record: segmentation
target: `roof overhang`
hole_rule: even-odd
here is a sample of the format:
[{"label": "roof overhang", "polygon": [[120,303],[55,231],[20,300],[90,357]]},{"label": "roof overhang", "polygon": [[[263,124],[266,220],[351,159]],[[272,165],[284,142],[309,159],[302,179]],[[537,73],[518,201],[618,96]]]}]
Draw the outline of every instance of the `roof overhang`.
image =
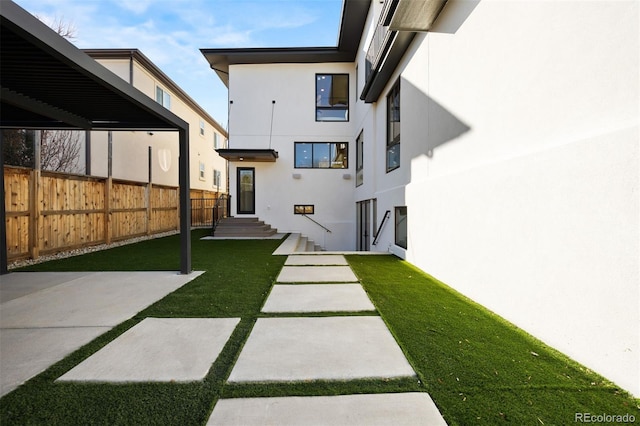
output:
[{"label": "roof overhang", "polygon": [[223,82],[228,88],[229,80],[229,66],[241,64],[309,63],[346,62],[354,62],[362,33],[370,6],[370,0],[344,0],[338,41],[338,45],[334,47],[294,47],[272,48],[225,48],[201,49],[202,53]]},{"label": "roof overhang", "polygon": [[370,45],[367,56],[375,59],[370,71],[366,77],[364,87],[359,98],[367,103],[376,102],[379,98],[410,45],[418,32],[428,31],[436,20],[446,4],[448,0],[386,0],[384,9],[376,30],[385,34],[383,42],[377,45],[373,39]]},{"label": "roof overhang", "polygon": [[411,0],[399,0],[392,18],[389,24],[389,30],[402,31],[425,32],[429,30],[448,0],[423,0],[419,1]]},{"label": "roof overhang", "polygon": [[222,157],[231,162],[275,162],[278,157],[278,152],[272,149],[217,149],[216,152]]}]

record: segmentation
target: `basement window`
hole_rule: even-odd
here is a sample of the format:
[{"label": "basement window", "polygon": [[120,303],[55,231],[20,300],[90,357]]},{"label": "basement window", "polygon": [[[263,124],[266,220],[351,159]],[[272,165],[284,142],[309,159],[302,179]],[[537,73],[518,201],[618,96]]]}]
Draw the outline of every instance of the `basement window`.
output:
[{"label": "basement window", "polygon": [[407,206],[400,206],[395,208],[395,239],[394,244],[407,250],[407,233]]},{"label": "basement window", "polygon": [[294,214],[302,215],[303,214],[314,214],[314,205],[294,205]]}]

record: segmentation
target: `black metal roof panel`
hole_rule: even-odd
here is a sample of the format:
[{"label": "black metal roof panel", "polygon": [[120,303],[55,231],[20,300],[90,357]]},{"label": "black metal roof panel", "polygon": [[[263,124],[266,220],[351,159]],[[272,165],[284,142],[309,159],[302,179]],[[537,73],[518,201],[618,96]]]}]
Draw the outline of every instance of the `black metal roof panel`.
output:
[{"label": "black metal roof panel", "polygon": [[172,130],[189,128],[187,123],[124,81],[88,56],[37,19],[11,1],[3,0],[0,12],[0,68],[1,106],[0,127],[35,128],[134,129]]}]

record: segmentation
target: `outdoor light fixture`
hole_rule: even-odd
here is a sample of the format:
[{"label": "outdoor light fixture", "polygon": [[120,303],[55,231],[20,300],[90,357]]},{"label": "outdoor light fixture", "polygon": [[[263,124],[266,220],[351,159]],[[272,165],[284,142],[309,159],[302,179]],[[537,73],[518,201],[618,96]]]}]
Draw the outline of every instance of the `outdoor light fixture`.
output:
[{"label": "outdoor light fixture", "polygon": [[293,179],[299,179],[301,178],[301,174],[297,173],[293,173],[295,174],[292,174]]}]

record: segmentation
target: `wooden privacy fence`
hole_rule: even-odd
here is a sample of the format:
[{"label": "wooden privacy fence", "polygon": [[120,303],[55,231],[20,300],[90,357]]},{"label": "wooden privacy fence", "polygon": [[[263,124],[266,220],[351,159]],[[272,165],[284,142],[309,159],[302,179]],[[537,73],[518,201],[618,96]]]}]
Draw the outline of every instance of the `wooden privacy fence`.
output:
[{"label": "wooden privacy fence", "polygon": [[23,168],[4,166],[7,250],[9,260],[36,258],[41,254],[47,254],[174,230],[179,228],[179,188],[153,184],[125,181],[108,178],[91,177],[41,171]]}]

